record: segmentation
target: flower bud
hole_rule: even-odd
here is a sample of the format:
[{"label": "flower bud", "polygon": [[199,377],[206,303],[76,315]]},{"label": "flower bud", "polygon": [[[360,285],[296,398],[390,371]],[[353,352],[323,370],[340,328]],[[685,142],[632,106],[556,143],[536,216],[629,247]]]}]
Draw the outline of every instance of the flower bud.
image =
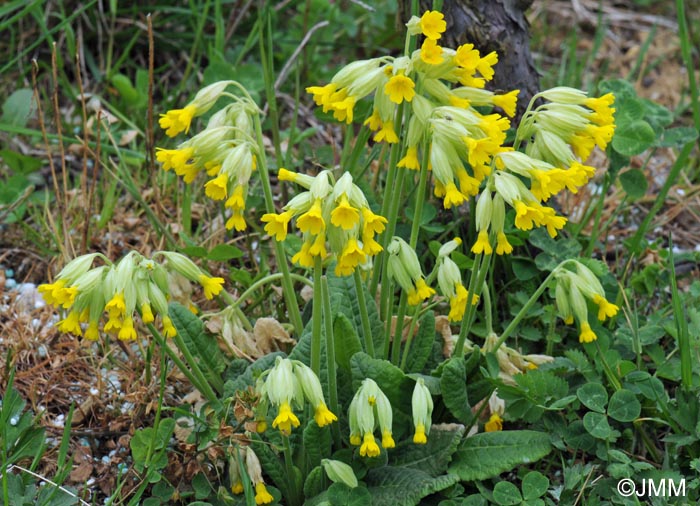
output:
[{"label": "flower bud", "polygon": [[321,463],[329,478],[329,479],[335,483],[342,483],[351,488],[354,488],[358,486],[358,481],[351,466],[341,461],[328,459],[322,459]]}]

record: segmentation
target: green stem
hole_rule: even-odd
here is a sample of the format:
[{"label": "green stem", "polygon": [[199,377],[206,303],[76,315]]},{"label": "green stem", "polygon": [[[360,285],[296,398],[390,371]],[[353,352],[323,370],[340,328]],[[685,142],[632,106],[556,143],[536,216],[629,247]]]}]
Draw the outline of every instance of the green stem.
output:
[{"label": "green stem", "polygon": [[401,198],[406,170],[403,169],[399,171],[395,187],[392,192],[392,200],[388,218],[387,228],[385,232],[383,248],[382,252],[380,253],[382,266],[381,275],[380,308],[380,317],[384,318],[387,312],[387,305],[391,302],[387,294],[386,286],[388,286],[388,264],[389,256],[386,251],[395,233],[397,219],[400,206]]},{"label": "green stem", "polygon": [[[237,300],[233,300],[228,304],[238,306],[241,302],[245,300],[261,287],[269,283],[282,279],[284,277],[282,273],[274,273],[266,276],[254,283],[239,296]],[[313,287],[313,283],[307,278],[298,274],[290,273],[291,279],[308,285]]]},{"label": "green stem", "polygon": [[[381,358],[387,360],[389,356],[391,343],[391,324],[393,309],[393,300],[388,303],[387,310],[386,321],[384,331],[384,339],[383,346],[381,354]],[[390,278],[387,281],[387,289],[388,297],[391,297],[393,299],[393,284]]]},{"label": "green stem", "polygon": [[173,349],[169,347],[167,343],[158,330],[151,324],[147,324],[147,327],[160,346],[180,370],[188,379],[192,384],[196,388],[206,397],[209,402],[216,403],[218,402],[216,395],[206,380],[202,383],[199,377],[194,374],[182,360]]},{"label": "green stem", "polygon": [[692,44],[689,36],[685,10],[685,2],[682,0],[676,0],[676,8],[678,21],[679,37],[681,45],[681,52],[688,77],[691,96],[691,104],[695,129],[700,131],[700,100],[698,88],[695,79],[695,70],[693,65],[692,50]]},{"label": "green stem", "polygon": [[182,213],[183,227],[187,235],[188,236],[192,235],[191,224],[191,206],[192,200],[191,189],[191,185],[185,184],[184,186],[182,208]]},{"label": "green stem", "polygon": [[161,413],[163,402],[164,392],[167,378],[166,355],[165,349],[161,351],[160,370],[159,403],[158,401],[153,427],[153,436],[149,442],[146,458],[146,468],[150,467],[152,457],[157,437],[158,437],[158,431],[161,417]]},{"label": "green stem", "polygon": [[353,276],[354,278],[355,286],[359,308],[364,341],[365,345],[365,350],[373,359],[375,356],[375,352],[373,338],[368,314],[367,305],[364,292],[364,286],[358,269],[355,269]]},{"label": "green stem", "polygon": [[[484,310],[486,329],[486,334],[489,335],[493,333],[493,324],[492,305],[490,291],[489,286],[484,282],[482,292],[482,298],[484,302]],[[468,303],[472,302],[469,299],[467,302]]]},{"label": "green stem", "polygon": [[602,189],[597,205],[594,223],[589,240],[584,256],[589,258],[591,255],[600,232],[600,222],[603,210],[606,195],[610,186],[612,177],[606,172],[603,182]]},{"label": "green stem", "polygon": [[529,311],[546,289],[549,283],[564,266],[564,265],[571,260],[566,259],[554,268],[528,300],[515,317],[506,328],[501,335],[495,345],[492,351],[495,353],[498,349],[512,333],[517,327],[521,320],[527,315]]},{"label": "green stem", "polygon": [[[283,290],[289,316],[296,333],[300,337],[303,330],[303,325],[301,316],[289,270],[289,268],[284,250],[281,243],[274,240],[276,261],[283,277],[282,280]],[[267,213],[274,213],[274,204],[266,158],[261,125],[259,114],[253,115],[256,135],[256,139],[258,143],[258,150],[260,178],[262,183],[266,209]]]},{"label": "green stem", "polygon": [[312,319],[312,334],[310,366],[313,372],[320,378],[321,347],[322,315],[322,309],[323,300],[321,280],[323,268],[322,265],[322,260],[320,256],[314,256],[313,286]]},{"label": "green stem", "polygon": [[422,220],[422,214],[427,184],[429,157],[429,147],[424,145],[423,153],[423,157],[420,170],[420,176],[419,183],[415,199],[415,204],[414,217],[412,225],[409,244],[412,248],[416,248],[420,227]]},{"label": "green stem", "polygon": [[681,382],[684,390],[690,392],[692,388],[692,369],[691,346],[686,315],[684,311],[679,290],[678,290],[675,266],[675,261],[673,253],[673,244],[671,234],[669,234],[669,261],[671,268],[672,305],[674,317],[676,323],[677,345],[680,351],[681,361]]},{"label": "green stem", "polygon": [[600,347],[599,341],[595,341],[598,353],[596,359],[600,361],[603,366],[603,368],[608,379],[616,391],[621,390],[622,386],[619,380],[615,375],[613,369],[609,365],[605,359],[604,353],[602,351]]},{"label": "green stem", "polygon": [[291,447],[289,440],[289,436],[282,436],[283,444],[283,452],[286,470],[288,486],[288,489],[292,496],[289,500],[290,504],[294,505],[298,504],[297,498],[298,496],[298,492],[295,485],[295,467],[293,463]]},{"label": "green stem", "polygon": [[[328,384],[330,409],[334,414],[338,414],[339,412],[336,376],[335,349],[333,326],[333,317],[330,300],[330,294],[327,277],[324,274],[321,279],[323,300],[323,318],[325,325]],[[341,437],[338,424],[334,423],[331,428],[333,439],[336,447],[340,448],[341,442]]]},{"label": "green stem", "polygon": [[407,359],[409,354],[413,339],[416,325],[419,319],[418,313],[419,313],[420,306],[416,306],[415,308],[412,308],[411,315],[411,321],[407,335],[407,338],[402,355],[400,365],[401,370],[405,370]]},{"label": "green stem", "polygon": [[178,332],[172,339],[180,351],[196,377],[206,391],[203,392],[208,399],[214,399],[218,403],[218,397],[214,390],[214,389],[219,393],[223,393],[223,381],[220,376],[214,374],[211,379],[214,384],[212,385],[206,377],[199,366],[194,356],[190,351],[183,339],[181,335]]},{"label": "green stem", "polygon": [[[392,355],[391,362],[397,366],[399,363],[401,344],[403,334],[404,320],[406,314],[407,304],[407,297],[404,291],[402,289],[398,311],[392,346]],[[388,323],[389,327],[391,326],[390,320]]]},{"label": "green stem", "polygon": [[259,45],[263,70],[265,89],[272,129],[273,142],[275,153],[277,166],[281,166],[283,159],[281,147],[279,125],[279,116],[274,85],[274,69],[273,60],[271,18],[269,8],[259,9]]},{"label": "green stem", "polygon": [[467,307],[461,324],[459,336],[456,345],[455,350],[456,356],[462,357],[464,352],[464,344],[471,328],[476,309],[476,304],[472,304],[473,297],[479,295],[480,287],[484,286],[484,281],[490,266],[491,260],[491,255],[478,254],[474,262],[474,267],[470,279],[467,300]]}]

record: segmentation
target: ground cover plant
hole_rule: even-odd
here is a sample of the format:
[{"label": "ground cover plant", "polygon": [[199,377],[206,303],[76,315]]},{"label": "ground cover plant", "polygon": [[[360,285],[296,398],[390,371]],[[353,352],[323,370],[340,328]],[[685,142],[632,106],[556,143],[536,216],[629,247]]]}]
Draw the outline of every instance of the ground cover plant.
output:
[{"label": "ground cover plant", "polygon": [[[0,433],[0,504],[195,504],[430,504],[447,505],[586,504],[693,504],[700,497],[699,283],[697,279],[697,142],[700,119],[692,39],[697,26],[680,1],[636,18],[654,26],[638,47],[625,78],[593,64],[619,11],[609,5],[588,13],[596,33],[561,37],[561,65],[543,77],[543,86],[518,115],[519,90],[492,90],[500,54],[467,43],[452,48],[441,42],[449,24],[438,3],[396,23],[396,6],[297,2],[252,6],[213,1],[180,7],[52,3],[45,17],[41,3],[10,2],[0,10],[13,58],[2,69],[23,85],[8,82],[0,127],[5,137],[0,203],[3,375]],[[673,110],[643,96],[643,81],[659,74],[664,58],[650,59],[656,26],[676,28],[685,78]],[[545,48],[557,26],[543,14],[534,25],[533,47]],[[28,24],[38,30],[38,43],[24,38]],[[43,51],[48,59],[28,61],[31,51]],[[134,33],[116,27],[137,24]]]}]

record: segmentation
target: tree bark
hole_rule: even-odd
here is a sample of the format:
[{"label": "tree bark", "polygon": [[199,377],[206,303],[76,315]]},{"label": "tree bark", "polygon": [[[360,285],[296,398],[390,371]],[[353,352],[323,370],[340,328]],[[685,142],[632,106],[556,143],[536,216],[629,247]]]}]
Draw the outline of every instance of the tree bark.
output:
[{"label": "tree bark", "polygon": [[[539,91],[539,75],[534,66],[529,46],[529,25],[523,12],[531,5],[532,0],[444,0],[442,9],[447,23],[447,30],[439,41],[441,45],[454,48],[465,43],[472,43],[483,55],[493,51],[497,52],[499,61],[495,68],[495,78],[486,86],[491,90],[504,92],[516,89],[520,90],[516,116],[520,117],[525,110],[532,96]],[[410,17],[411,0],[401,0],[401,11],[406,22]],[[421,12],[431,9],[432,1],[420,0]]]}]

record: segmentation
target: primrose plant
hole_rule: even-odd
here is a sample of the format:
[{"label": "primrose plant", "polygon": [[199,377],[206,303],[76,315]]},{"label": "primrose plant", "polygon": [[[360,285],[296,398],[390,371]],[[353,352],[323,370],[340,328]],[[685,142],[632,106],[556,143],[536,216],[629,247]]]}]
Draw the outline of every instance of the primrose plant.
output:
[{"label": "primrose plant", "polygon": [[[205,196],[221,203],[227,229],[244,232],[258,219],[271,239],[278,271],[254,286],[281,280],[289,321],[299,342],[287,356],[278,353],[232,369],[239,372],[220,383],[220,373],[203,370],[209,362],[180,337],[200,322],[195,313],[177,311],[182,324],[174,326],[168,300],[178,277],[200,285],[207,299],[217,297],[238,310],[235,316],[249,324],[238,300],[223,289],[224,279],[211,276],[178,252],[157,252],[149,259],[133,251],[115,265],[99,253],[81,257],[68,264],[53,283],[40,287],[48,302],[67,312],[59,329],[95,340],[101,333],[126,340],[137,338],[138,317],[204,395],[220,421],[230,418],[231,401],[246,393],[250,409],[228,449],[229,482],[220,495],[243,494],[256,504],[340,503],[342,496],[390,501],[400,488],[404,505],[472,478],[471,443],[514,442],[531,462],[548,453],[546,433],[521,445],[518,431],[503,431],[508,408],[496,390],[553,359],[544,355],[525,355],[506,344],[535,302],[552,288],[559,317],[568,325],[577,323],[580,342],[587,346],[598,338],[588,310],[597,306],[597,321],[616,316],[619,307],[610,302],[596,274],[580,260],[567,259],[554,268],[511,320],[496,328],[493,321],[493,259],[509,255],[533,229],[541,227],[554,239],[568,223],[549,200],[564,190],[577,193],[597,171],[585,162],[595,147],[605,150],[615,131],[613,94],[593,98],[576,89],[558,87],[535,94],[518,124],[512,124],[519,90],[497,93],[485,88],[496,72],[497,53],[481,54],[471,43],[452,49],[438,45],[446,24],[441,12],[429,11],[408,21],[404,53],[352,62],[338,71],[328,84],[306,88],[320,108],[346,127],[350,143],[357,123],[363,124],[357,139],[371,137],[389,151],[372,185],[354,167],[365,146],[358,142],[344,150],[340,165],[308,174],[279,167],[276,179],[299,190],[276,210],[261,129],[261,111],[242,86],[233,81],[220,81],[203,88],[187,106],[163,114],[159,123],[169,137],[191,133],[193,119],[209,113],[206,126],[173,148],[156,150],[157,160],[193,188],[201,182]],[[438,246],[435,260],[425,260],[423,208],[434,195],[446,210],[468,210],[471,225]],[[314,288],[310,311],[303,318],[294,284],[300,277]],[[246,204],[252,186],[261,185],[266,208],[259,218]],[[372,101],[368,117],[356,119],[359,102]],[[399,227],[401,210],[414,209],[407,227]],[[162,341],[173,338],[185,361]],[[295,227],[302,240],[289,241]],[[460,253],[465,243],[472,258]],[[484,327],[475,333],[477,316]],[[514,466],[506,457],[499,465]],[[104,265],[92,267],[98,257]]]}]

